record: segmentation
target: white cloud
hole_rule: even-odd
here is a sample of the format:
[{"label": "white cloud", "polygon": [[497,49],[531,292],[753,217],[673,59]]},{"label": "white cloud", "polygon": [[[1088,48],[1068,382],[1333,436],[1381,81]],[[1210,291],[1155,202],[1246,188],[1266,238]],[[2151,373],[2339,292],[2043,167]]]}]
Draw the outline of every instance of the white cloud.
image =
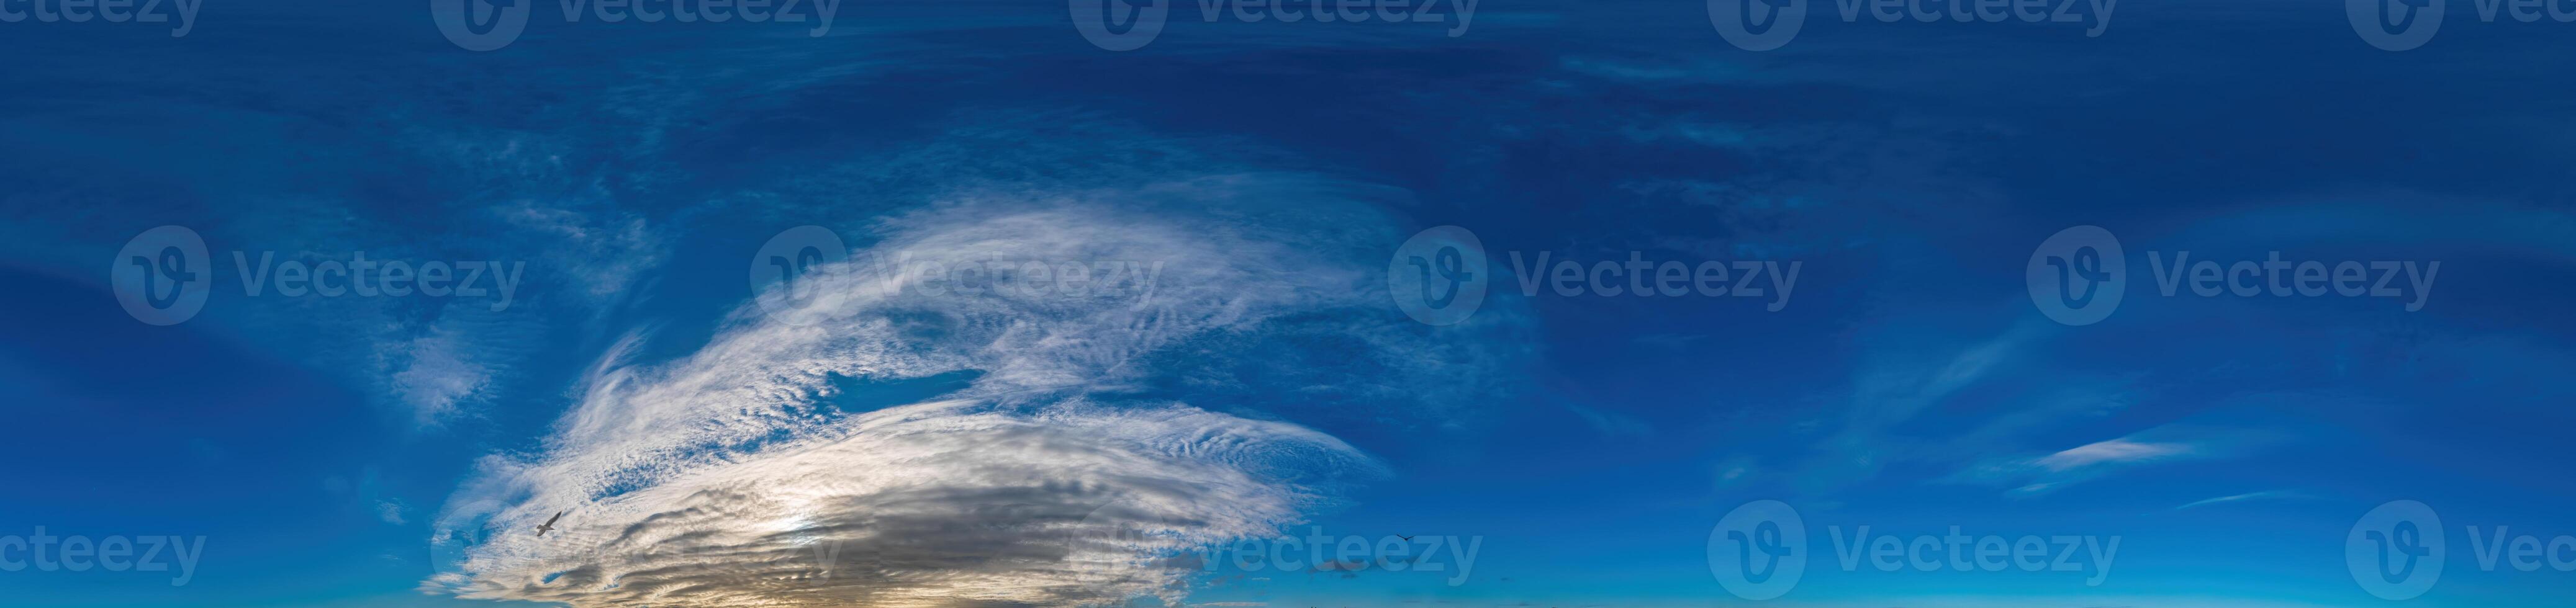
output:
[{"label": "white cloud", "polygon": [[482,363],[471,359],[463,342],[468,336],[443,328],[435,328],[382,355],[388,359],[387,366],[394,369],[389,378],[389,387],[395,396],[414,413],[417,422],[424,425],[434,424],[454,411],[459,402],[476,396],[488,386],[492,370]]},{"label": "white cloud", "polygon": [[632,213],[601,210],[586,212],[523,201],[494,207],[493,212],[508,224],[539,235],[538,239],[554,245],[543,250],[547,267],[563,269],[564,275],[579,283],[570,292],[579,296],[578,302],[601,308],[619,299],[647,271],[659,265],[663,254],[661,238],[641,217]]},{"label": "white cloud", "polygon": [[1652,427],[1643,421],[1621,413],[1604,411],[1568,402],[1564,407],[1582,419],[1589,426],[1606,436],[1644,436],[1653,434]]},{"label": "white cloud", "polygon": [[2068,449],[2038,459],[2035,464],[2054,473],[2106,463],[2127,464],[2190,454],[2194,452],[2193,446],[2179,443],[2149,443],[2120,439],[2113,439]]},{"label": "white cloud", "polygon": [[2215,497],[2196,501],[2178,506],[2174,510],[2180,510],[2215,504],[2245,501],[2303,498],[2307,496],[2298,492],[2284,490],[2269,490],[2226,496]]},{"label": "white cloud", "polygon": [[2017,487],[2007,493],[2016,496],[2032,496],[2052,492],[2074,484],[2164,462],[2210,460],[2236,457],[2278,441],[2272,434],[2242,429],[2181,424],[2167,424],[2113,439],[2096,442],[2044,454],[1987,458],[1960,471],[1942,481]]},{"label": "white cloud", "polygon": [[[1301,426],[1204,411],[1182,403],[1128,396],[1163,379],[1149,361],[1159,352],[1184,348],[1192,359],[1272,356],[1226,351],[1252,335],[1310,322],[1320,312],[1383,307],[1381,260],[1346,259],[1297,231],[1373,226],[1371,218],[1334,211],[1328,201],[1303,201],[1295,214],[1260,220],[1112,209],[1091,199],[1121,195],[1221,201],[1254,184],[1228,179],[1163,184],[1038,202],[972,200],[886,220],[878,240],[854,259],[1133,260],[1164,263],[1150,290],[1095,289],[1091,297],[1010,289],[1012,278],[979,293],[927,295],[913,277],[887,277],[859,264],[810,276],[828,294],[801,308],[772,313],[746,305],[698,352],[655,366],[628,365],[636,338],[621,342],[592,374],[579,403],[558,422],[542,453],[527,458],[491,457],[439,515],[436,552],[450,558],[422,590],[473,598],[548,601],[580,605],[922,605],[968,603],[1067,605],[1151,594],[1177,602],[1187,565],[1164,559],[1182,548],[1266,533],[1298,520],[1340,475],[1377,473],[1374,461],[1338,439]],[[874,409],[866,383],[953,374],[971,376],[965,388],[927,402]],[[1344,353],[1402,367],[1426,348],[1418,339],[1380,333],[1357,342],[1385,352]],[[558,533],[532,536],[534,525],[567,508]],[[1340,329],[1386,332],[1400,326],[1344,325]],[[1103,530],[1151,530],[1141,538]]]},{"label": "white cloud", "polygon": [[2036,332],[2030,325],[2021,325],[1972,344],[1919,352],[1885,353],[1855,372],[1849,393],[1844,395],[1838,430],[1824,440],[1818,453],[1803,465],[1796,481],[1810,490],[1826,491],[1871,479],[1889,464],[1926,457],[1915,442],[1892,432],[1928,411],[1934,411],[1954,394],[1982,382],[1991,374],[2023,357]]}]

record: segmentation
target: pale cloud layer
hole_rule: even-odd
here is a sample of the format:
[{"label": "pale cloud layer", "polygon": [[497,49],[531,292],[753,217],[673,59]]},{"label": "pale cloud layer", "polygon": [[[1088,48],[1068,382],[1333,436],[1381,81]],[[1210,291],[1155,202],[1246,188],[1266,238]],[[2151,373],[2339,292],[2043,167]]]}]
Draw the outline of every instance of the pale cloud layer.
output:
[{"label": "pale cloud layer", "polygon": [[2190,454],[2194,451],[2192,446],[2179,443],[2149,443],[2117,438],[2068,449],[2037,459],[2036,465],[2053,473],[2105,463],[2132,463]]},{"label": "pale cloud layer", "polygon": [[2248,501],[2295,499],[2308,498],[2306,494],[2300,492],[2288,490],[2268,490],[2242,494],[2214,497],[2191,502],[2175,507],[2175,510],[2179,510],[2218,504]]},{"label": "pale cloud layer", "polygon": [[[1220,178],[1037,201],[967,200],[885,220],[852,259],[1130,260],[1161,264],[1161,274],[1093,286],[1083,295],[1013,288],[1014,276],[978,293],[926,293],[913,275],[891,276],[858,262],[808,275],[823,295],[803,307],[777,311],[746,304],[698,351],[660,364],[629,361],[647,333],[620,342],[589,375],[580,398],[535,456],[489,456],[437,517],[434,551],[444,563],[422,590],[471,598],[564,602],[573,605],[1076,605],[1152,594],[1175,602],[1187,594],[1182,549],[1275,532],[1324,499],[1335,479],[1378,474],[1374,460],[1334,437],[1294,424],[1206,411],[1166,397],[1136,399],[1135,390],[1167,380],[1149,361],[1185,346],[1193,359],[1270,356],[1226,350],[1282,326],[1313,322],[1319,312],[1383,306],[1382,274],[1299,233],[1332,227],[1363,238],[1383,237],[1372,215],[1312,200],[1285,221],[1216,220],[1099,204],[1098,198],[1134,196],[1221,200],[1253,185]],[[1448,365],[1407,326],[1342,322],[1369,350],[1341,353],[1395,368]],[[870,383],[935,377],[971,379],[949,394],[918,403],[871,403]],[[559,510],[569,510],[555,532],[539,538],[528,532]]]}]

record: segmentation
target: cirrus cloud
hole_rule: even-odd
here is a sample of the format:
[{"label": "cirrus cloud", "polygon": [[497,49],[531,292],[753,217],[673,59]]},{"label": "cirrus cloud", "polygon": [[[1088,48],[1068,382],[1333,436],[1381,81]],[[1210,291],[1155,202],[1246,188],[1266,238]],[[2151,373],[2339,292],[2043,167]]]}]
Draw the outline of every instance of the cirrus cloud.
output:
[{"label": "cirrus cloud", "polygon": [[[874,243],[804,278],[824,296],[785,311],[741,306],[702,348],[664,363],[631,363],[645,333],[623,340],[588,376],[580,398],[535,455],[488,457],[437,518],[434,552],[448,557],[422,591],[463,597],[607,605],[1081,605],[1152,595],[1177,603],[1187,592],[1185,549],[1274,532],[1326,501],[1333,484],[1381,473],[1372,457],[1328,434],[1292,423],[1203,410],[1181,401],[1206,370],[1175,380],[1151,363],[1179,351],[1194,359],[1270,356],[1225,351],[1273,332],[1332,330],[1365,335],[1366,353],[1336,352],[1397,367],[1451,364],[1420,355],[1440,350],[1408,326],[1347,320],[1388,315],[1318,314],[1385,307],[1372,261],[1322,243],[1388,240],[1372,210],[1315,203],[1275,217],[1211,216],[1102,203],[1102,198],[1220,200],[1279,185],[1282,178],[1228,177],[1041,199],[972,198],[882,220]],[[1159,263],[1160,275],[1115,278],[1077,295],[1013,284],[1030,278],[995,274],[984,290],[921,290],[921,277],[868,265],[884,259],[1127,260]],[[949,382],[953,391],[905,404],[878,388],[906,382]],[[540,537],[525,532],[567,508],[558,533]]]}]

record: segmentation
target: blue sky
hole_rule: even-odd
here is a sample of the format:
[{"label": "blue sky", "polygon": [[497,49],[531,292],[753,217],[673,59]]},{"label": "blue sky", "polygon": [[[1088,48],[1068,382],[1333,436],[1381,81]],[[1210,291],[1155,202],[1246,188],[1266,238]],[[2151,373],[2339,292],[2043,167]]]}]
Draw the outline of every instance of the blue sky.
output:
[{"label": "blue sky", "polygon": [[[208,0],[176,37],[167,23],[0,22],[0,277],[0,576],[12,604],[67,606],[859,605],[1578,606],[2549,606],[2576,584],[2569,482],[2571,224],[2565,23],[2482,19],[2475,3],[2452,3],[2429,43],[2391,51],[2337,8],[2280,2],[2128,4],[2079,24],[1844,21],[1822,1],[1786,45],[1755,52],[1729,40],[1703,3],[1434,2],[1443,22],[1245,22],[1182,2],[1134,49],[1085,37],[1081,3],[852,3],[803,23],[568,23],[551,1],[495,49],[475,52],[418,7]],[[38,534],[165,547],[159,569],[7,567]],[[1985,567],[1869,549],[1955,531],[1969,547],[2035,537],[2071,568]],[[2376,584],[2357,559],[2391,507],[2433,540],[2441,570]],[[2299,262],[2357,267],[2395,292],[2297,291]],[[357,266],[405,292],[301,292],[309,268]],[[1241,563],[1238,550],[1294,556],[1309,535],[1367,545],[1358,560]],[[1754,582],[1730,560],[1777,548],[1793,530],[1802,573]],[[1735,295],[1633,292],[1716,264]],[[2063,281],[2099,288],[2123,290],[2096,309],[2049,298]],[[173,273],[193,273],[202,303],[153,304]],[[2492,538],[2498,526],[2537,545],[2526,572]],[[1454,309],[1425,299],[1456,285],[1483,294]],[[2238,278],[2230,268],[2278,255],[2284,271]]]}]

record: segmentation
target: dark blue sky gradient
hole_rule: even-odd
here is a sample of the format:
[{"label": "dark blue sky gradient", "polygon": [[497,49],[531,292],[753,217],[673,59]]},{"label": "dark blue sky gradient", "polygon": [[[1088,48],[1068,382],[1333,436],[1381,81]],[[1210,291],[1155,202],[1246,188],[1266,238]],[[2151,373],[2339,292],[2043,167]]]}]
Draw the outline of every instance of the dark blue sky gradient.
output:
[{"label": "dark blue sky gradient", "polygon": [[[2102,37],[2051,24],[1840,23],[1826,2],[1792,46],[1758,54],[1727,45],[1697,2],[1483,2],[1473,27],[1455,39],[1421,24],[1199,23],[1187,1],[1151,46],[1118,54],[1090,46],[1055,2],[846,3],[830,37],[778,25],[545,23],[502,51],[469,54],[443,40],[417,3],[208,2],[192,34],[104,23],[0,25],[0,360],[0,533],[207,536],[193,582],[171,587],[167,573],[0,571],[0,604],[56,606],[382,606],[486,604],[416,591],[432,574],[431,525],[486,456],[541,453],[594,365],[632,331],[651,329],[632,360],[671,361],[705,347],[749,298],[743,261],[780,229],[823,224],[862,248],[926,200],[986,188],[1040,197],[1215,175],[1295,174],[1328,184],[1153,209],[1217,222],[1274,213],[1322,225],[1296,242],[1375,238],[1381,256],[1424,227],[1461,225],[1479,236],[1497,272],[1477,326],[1403,331],[1499,354],[1458,378],[1419,378],[1338,355],[1358,347],[1311,336],[1236,336],[1140,356],[1137,365],[1196,369],[1201,351],[1276,353],[1224,370],[1243,384],[1216,388],[1172,378],[1137,390],[1246,418],[1290,422],[1333,436],[1384,463],[1386,475],[1340,485],[1307,519],[1345,533],[1483,536],[1472,580],[1379,573],[1200,582],[1189,601],[1392,607],[1410,601],[1549,606],[1734,606],[1707,566],[1710,526],[1748,500],[1783,499],[1806,518],[1815,558],[1787,605],[2374,606],[2343,565],[2343,537],[2362,513],[2391,500],[2424,500],[2452,534],[2448,570],[2418,606],[2562,606],[2576,573],[2478,569],[2461,526],[2576,535],[2569,444],[2575,176],[2575,24],[2477,23],[2461,2],[2434,43],[2405,53],[2370,48],[2323,2],[2124,3]],[[517,305],[498,313],[432,299],[241,297],[231,250],[531,262]],[[1823,530],[1861,525],[1890,534],[2119,535],[2118,560],[2098,587],[2073,572],[1843,572]],[[2194,259],[2441,260],[2423,311],[2386,298],[2162,297],[2144,257],[2187,249]],[[1797,260],[1803,269],[1791,300],[1523,295],[1505,252],[1578,260]],[[175,223],[205,235],[220,282],[204,314],[171,328],[141,325],[119,308],[102,269],[135,233]],[[2032,248],[2063,228],[2089,223],[2119,235],[2133,276],[2117,315],[2083,328],[2051,323],[2025,295]],[[400,356],[425,339],[460,343],[482,384],[434,415],[412,402]],[[2061,471],[1999,470],[2122,438],[2187,448],[2188,455]],[[853,410],[919,400],[967,377],[857,387]],[[1386,218],[1380,226],[1304,208],[1316,195],[1356,201]],[[1392,305],[1319,314],[1402,321]]]}]

